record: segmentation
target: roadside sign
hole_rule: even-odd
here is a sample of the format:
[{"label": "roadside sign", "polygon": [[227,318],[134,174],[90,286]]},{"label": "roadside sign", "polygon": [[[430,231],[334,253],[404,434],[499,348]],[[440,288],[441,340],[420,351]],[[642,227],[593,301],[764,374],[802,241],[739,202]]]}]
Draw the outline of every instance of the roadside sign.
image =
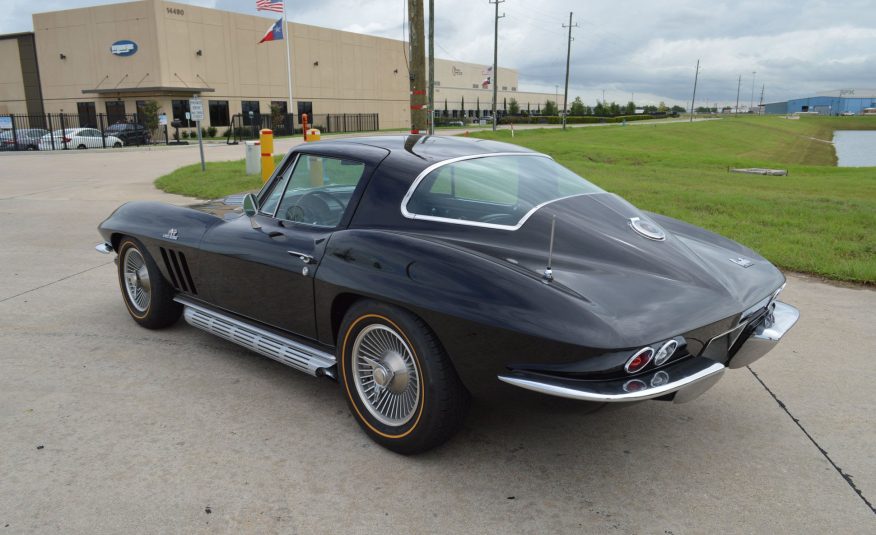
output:
[{"label": "roadside sign", "polygon": [[195,121],[200,121],[204,120],[204,112],[203,103],[201,99],[196,97],[189,100],[189,107],[191,115],[191,119]]},{"label": "roadside sign", "polygon": [[167,126],[168,123],[167,118],[167,114],[163,113],[159,115],[159,126]]},{"label": "roadside sign", "polygon": [[194,97],[189,100],[189,110],[191,111],[186,113],[187,118],[190,118],[196,122],[196,128],[199,146],[202,172],[205,171],[205,164],[203,148],[203,142],[200,122],[204,120],[204,109],[202,100],[198,97]]},{"label": "roadside sign", "polygon": [[12,127],[12,117],[8,115],[4,116],[0,116],[0,129],[11,129]]}]

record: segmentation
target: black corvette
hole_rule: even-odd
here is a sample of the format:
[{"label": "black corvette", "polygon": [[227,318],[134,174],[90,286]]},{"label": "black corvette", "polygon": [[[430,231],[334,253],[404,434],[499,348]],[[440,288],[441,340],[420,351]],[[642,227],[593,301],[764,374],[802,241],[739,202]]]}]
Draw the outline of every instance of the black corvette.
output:
[{"label": "black corvette", "polygon": [[497,142],[449,137],[386,136],[306,144],[289,153],[262,191],[238,201],[187,208],[152,202],[131,202],[120,207],[98,227],[105,241],[97,250],[118,255],[118,276],[124,302],[135,321],[147,328],[167,327],[183,315],[188,323],[310,374],[336,378],[356,420],[375,441],[397,452],[411,453],[431,448],[450,437],[462,422],[471,392],[497,381],[550,395],[595,402],[631,402],[649,399],[689,401],[711,387],[727,368],[746,366],[769,351],[797,321],[798,310],[777,300],[785,277],[765,259],[737,243],[677,220],[644,211],[586,181],[542,154]]}]

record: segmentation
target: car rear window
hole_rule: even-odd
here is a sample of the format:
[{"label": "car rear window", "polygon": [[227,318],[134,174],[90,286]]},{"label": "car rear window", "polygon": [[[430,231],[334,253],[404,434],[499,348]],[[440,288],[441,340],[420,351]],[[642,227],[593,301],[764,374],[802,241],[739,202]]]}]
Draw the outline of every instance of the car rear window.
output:
[{"label": "car rear window", "polygon": [[410,218],[444,221],[452,223],[513,229],[519,226],[531,211],[549,202],[574,195],[598,193],[603,190],[544,155],[508,155],[482,156],[448,163],[437,167],[412,186],[413,190],[403,205],[403,213]]}]

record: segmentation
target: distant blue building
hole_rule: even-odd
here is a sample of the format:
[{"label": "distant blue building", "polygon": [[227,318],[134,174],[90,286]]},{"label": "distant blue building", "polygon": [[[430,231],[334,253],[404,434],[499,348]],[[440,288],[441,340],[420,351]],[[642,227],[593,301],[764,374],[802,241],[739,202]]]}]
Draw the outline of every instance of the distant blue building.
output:
[{"label": "distant blue building", "polygon": [[865,109],[871,108],[876,109],[876,90],[838,90],[819,94],[812,97],[793,99],[782,102],[769,103],[764,105],[764,113],[773,114],[816,113],[820,115],[841,115],[845,113],[852,113],[856,115],[862,115]]}]

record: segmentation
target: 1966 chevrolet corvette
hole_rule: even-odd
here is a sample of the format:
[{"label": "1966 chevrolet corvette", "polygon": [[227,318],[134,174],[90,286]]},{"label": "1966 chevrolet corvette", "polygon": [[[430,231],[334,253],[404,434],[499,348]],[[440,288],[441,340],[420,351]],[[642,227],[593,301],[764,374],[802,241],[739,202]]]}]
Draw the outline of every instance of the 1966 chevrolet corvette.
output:
[{"label": "1966 chevrolet corvette", "polygon": [[385,136],[308,144],[291,151],[262,190],[234,205],[220,202],[189,208],[151,202],[125,203],[99,226],[102,253],[116,253],[121,294],[132,318],[142,326],[154,329],[171,325],[182,315],[188,323],[307,373],[336,379],[355,419],[372,439],[395,452],[412,453],[432,448],[449,438],[463,421],[470,393],[495,380],[543,394],[593,402],[632,402],[649,399],[689,401],[713,386],[727,368],[745,367],[768,352],[797,321],[798,310],[777,300],[785,279],[773,265],[747,247],[683,222],[640,210],[618,196],[608,193],[542,154],[498,142],[447,137]]}]

